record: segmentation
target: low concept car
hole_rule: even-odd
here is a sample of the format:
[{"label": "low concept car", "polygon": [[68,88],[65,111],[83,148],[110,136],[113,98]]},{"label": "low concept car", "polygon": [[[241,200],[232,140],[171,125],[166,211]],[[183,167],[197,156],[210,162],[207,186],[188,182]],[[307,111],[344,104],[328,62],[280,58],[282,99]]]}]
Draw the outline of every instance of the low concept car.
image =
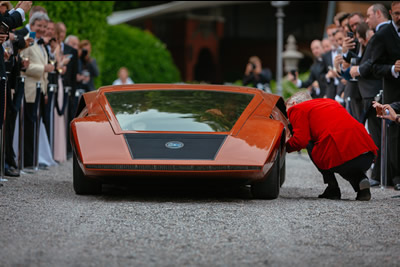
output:
[{"label": "low concept car", "polygon": [[219,85],[159,84],[136,84],[103,87],[98,90],[84,94],[79,101],[77,115],[71,123],[71,142],[74,153],[73,160],[73,186],[76,194],[101,194],[102,184],[112,182],[117,179],[168,179],[176,178],[188,180],[193,179],[235,180],[250,185],[253,198],[268,199],[277,198],[285,177],[285,145],[286,137],[289,133],[284,102],[280,96],[269,94],[257,89],[246,87]]}]

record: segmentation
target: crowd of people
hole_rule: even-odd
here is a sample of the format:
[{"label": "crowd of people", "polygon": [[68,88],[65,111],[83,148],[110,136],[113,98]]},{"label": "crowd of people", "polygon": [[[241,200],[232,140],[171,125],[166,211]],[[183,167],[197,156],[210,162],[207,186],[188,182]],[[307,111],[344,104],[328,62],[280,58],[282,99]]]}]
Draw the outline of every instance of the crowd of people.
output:
[{"label": "crowd of people", "polygon": [[372,166],[372,173],[369,181],[371,186],[376,186],[380,184],[381,169],[381,148],[382,118],[390,120],[387,135],[388,148],[387,155],[387,171],[388,185],[393,185],[395,190],[400,190],[400,133],[399,116],[395,114],[400,112],[400,1],[393,1],[389,11],[384,5],[377,3],[370,6],[365,14],[340,12],[334,18],[333,23],[326,28],[327,39],[315,40],[311,43],[311,50],[315,58],[308,80],[302,81],[298,79],[298,73],[293,74],[289,73],[288,78],[300,88],[307,88],[313,98],[328,98],[336,101],[345,108],[352,117],[366,127],[378,149],[378,153]]},{"label": "crowd of people", "polygon": [[[3,47],[0,54],[0,88],[6,88],[0,90],[5,98],[5,102],[1,103],[2,111],[5,106],[5,113],[1,117],[5,135],[5,158],[5,176],[20,176],[20,171],[36,170],[61,163],[72,157],[72,150],[69,141],[69,124],[75,115],[78,99],[82,93],[95,90],[94,80],[99,74],[96,60],[91,57],[91,44],[89,40],[81,40],[76,36],[67,34],[67,26],[62,22],[53,22],[44,7],[38,6],[32,6],[32,1],[20,1],[14,8],[9,1],[0,1],[0,8],[1,15],[0,42]],[[29,12],[29,22],[21,28],[26,16]]]}]

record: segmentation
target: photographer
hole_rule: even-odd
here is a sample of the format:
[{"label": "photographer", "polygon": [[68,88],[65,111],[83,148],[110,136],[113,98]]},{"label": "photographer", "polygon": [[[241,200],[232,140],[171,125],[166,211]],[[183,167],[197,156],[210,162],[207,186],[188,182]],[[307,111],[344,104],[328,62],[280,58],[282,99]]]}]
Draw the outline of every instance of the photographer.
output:
[{"label": "photographer", "polygon": [[98,76],[99,72],[96,60],[90,56],[91,54],[91,44],[89,40],[82,40],[79,45],[79,47],[81,51],[80,60],[82,68],[81,75],[83,76],[82,83],[83,87],[86,91],[87,92],[96,90],[94,83],[94,78]]},{"label": "photographer", "polygon": [[270,70],[266,68],[267,69],[262,69],[262,66],[260,58],[256,56],[251,56],[253,57],[250,57],[245,70],[245,74],[243,78],[243,85],[253,84],[252,85],[252,86],[265,91],[269,91],[269,85],[270,81],[272,78],[272,74]]}]

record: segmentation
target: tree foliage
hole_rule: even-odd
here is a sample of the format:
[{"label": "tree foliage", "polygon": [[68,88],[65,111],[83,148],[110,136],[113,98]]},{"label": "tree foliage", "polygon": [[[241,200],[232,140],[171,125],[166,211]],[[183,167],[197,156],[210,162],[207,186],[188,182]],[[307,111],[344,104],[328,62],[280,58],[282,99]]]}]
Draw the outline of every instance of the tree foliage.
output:
[{"label": "tree foliage", "polygon": [[[173,62],[170,54],[165,47],[165,45],[150,33],[125,25],[109,26],[107,22],[107,18],[113,11],[115,1],[34,1],[34,6],[41,6],[46,9],[51,20],[55,22],[63,22],[67,28],[67,35],[74,35],[78,36],[80,40],[87,39],[92,43],[92,55],[97,61],[100,71],[100,77],[96,78],[96,87],[111,84],[116,78],[118,69],[122,66],[126,66],[130,71],[135,82],[178,82],[180,78],[179,72]],[[26,14],[26,23],[28,23],[28,14]],[[17,1],[11,2],[15,6]]]},{"label": "tree foliage", "polygon": [[126,25],[108,26],[105,54],[105,64],[102,65],[101,74],[103,84],[111,84],[116,78],[118,69],[123,66],[127,67],[133,80],[137,83],[171,83],[180,81],[180,75],[178,69],[174,64],[170,53],[162,42],[151,33],[137,28]]}]

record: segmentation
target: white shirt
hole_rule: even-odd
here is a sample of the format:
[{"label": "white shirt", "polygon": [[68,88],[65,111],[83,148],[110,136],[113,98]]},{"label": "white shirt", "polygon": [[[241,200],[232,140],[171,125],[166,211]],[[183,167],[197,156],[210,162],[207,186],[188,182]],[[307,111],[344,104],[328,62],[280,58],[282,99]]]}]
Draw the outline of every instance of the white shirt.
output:
[{"label": "white shirt", "polygon": [[119,79],[115,80],[113,83],[113,85],[121,85],[134,84],[133,80],[129,77],[128,77],[126,81],[126,83],[121,83],[123,82]]}]

